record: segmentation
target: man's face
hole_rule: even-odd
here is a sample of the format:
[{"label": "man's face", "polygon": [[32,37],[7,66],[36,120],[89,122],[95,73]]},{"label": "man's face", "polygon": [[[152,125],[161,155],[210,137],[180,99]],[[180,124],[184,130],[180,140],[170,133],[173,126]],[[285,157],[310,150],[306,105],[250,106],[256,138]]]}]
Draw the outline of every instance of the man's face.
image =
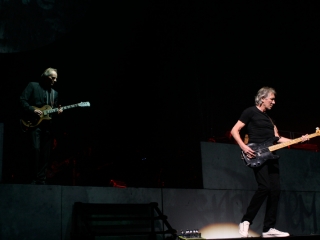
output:
[{"label": "man's face", "polygon": [[265,108],[266,109],[270,110],[275,103],[275,97],[274,93],[269,93],[267,97],[262,100],[263,101],[263,105]]},{"label": "man's face", "polygon": [[47,83],[51,86],[55,85],[54,84],[57,80],[57,73],[54,71],[53,70],[47,78]]}]

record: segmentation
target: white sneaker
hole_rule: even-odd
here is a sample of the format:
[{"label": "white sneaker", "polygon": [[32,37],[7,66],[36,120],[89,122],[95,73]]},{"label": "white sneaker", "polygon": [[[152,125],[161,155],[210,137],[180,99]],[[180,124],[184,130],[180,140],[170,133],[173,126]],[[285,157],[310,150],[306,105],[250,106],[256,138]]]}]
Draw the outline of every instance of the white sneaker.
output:
[{"label": "white sneaker", "polygon": [[263,238],[274,237],[286,237],[290,236],[290,234],[286,232],[282,232],[274,228],[270,228],[268,232],[263,232],[262,235]]},{"label": "white sneaker", "polygon": [[239,233],[244,237],[248,237],[248,232],[250,223],[247,221],[245,221],[239,224]]}]

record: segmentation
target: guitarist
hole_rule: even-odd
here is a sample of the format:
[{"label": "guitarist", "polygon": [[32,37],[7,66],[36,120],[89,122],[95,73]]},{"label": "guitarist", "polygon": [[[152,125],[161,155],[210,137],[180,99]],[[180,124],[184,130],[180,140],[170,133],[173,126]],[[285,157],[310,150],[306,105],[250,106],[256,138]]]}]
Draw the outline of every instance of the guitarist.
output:
[{"label": "guitarist", "polygon": [[[239,225],[239,233],[244,237],[249,237],[248,233],[250,224],[252,223],[264,201],[267,199],[267,203],[262,233],[262,237],[285,237],[290,235],[289,233],[280,231],[275,229],[278,204],[280,193],[280,180],[278,159],[267,160],[267,161],[259,167],[252,168],[258,185],[258,188],[253,196],[247,209]],[[289,141],[291,140],[284,137],[280,137],[277,128],[271,119],[267,114],[267,111],[272,109],[272,108],[275,103],[275,97],[276,93],[274,89],[269,87],[262,87],[257,93],[255,97],[255,105],[244,110],[239,119],[231,130],[231,134],[239,145],[243,152],[249,158],[255,157],[255,152],[248,146],[244,143],[240,136],[240,130],[246,126],[247,131],[249,138],[249,143],[261,143],[273,137],[278,137],[278,143]],[[302,141],[308,140],[308,135],[302,136]]]},{"label": "guitarist", "polygon": [[[28,115],[32,117],[36,117],[41,116],[42,112],[41,110],[35,108],[40,108],[45,105],[49,105],[52,107],[58,107],[58,93],[52,87],[57,81],[58,76],[57,69],[51,68],[47,68],[42,74],[39,82],[30,82],[23,91],[20,97],[20,104],[22,109],[23,115]],[[52,119],[47,121],[42,121],[40,124],[33,128],[29,128],[28,132],[30,139],[32,154],[30,165],[31,169],[30,173],[32,184],[46,184],[46,173],[49,162],[53,139],[52,128]],[[61,108],[58,112],[59,113],[63,112]]]}]

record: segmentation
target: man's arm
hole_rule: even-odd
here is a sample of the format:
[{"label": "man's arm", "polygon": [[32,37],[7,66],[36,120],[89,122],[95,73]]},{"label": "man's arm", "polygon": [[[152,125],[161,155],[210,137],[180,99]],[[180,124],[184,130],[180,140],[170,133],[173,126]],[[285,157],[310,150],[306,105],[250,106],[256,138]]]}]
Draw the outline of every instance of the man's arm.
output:
[{"label": "man's arm", "polygon": [[245,144],[241,138],[240,134],[240,130],[246,125],[243,122],[239,121],[237,121],[237,122],[234,126],[231,131],[231,133],[233,137],[236,141],[244,153],[250,158],[254,157],[255,155],[254,151],[249,147]]},{"label": "man's arm", "polygon": [[29,83],[26,88],[25,88],[20,96],[20,105],[22,109],[25,113],[29,113],[34,112],[34,108],[29,104],[29,100],[33,92],[33,87],[31,83]]},{"label": "man's arm", "polygon": [[[275,136],[280,138],[279,139],[277,142],[280,143],[282,143],[293,140],[291,139],[280,136],[278,130],[276,126],[274,124],[274,128]],[[308,134],[301,136],[301,141],[303,142],[309,140],[309,138]]]},{"label": "man's arm", "polygon": [[35,89],[35,88],[34,84],[30,82],[27,86],[23,91],[21,95],[20,96],[20,104],[24,113],[25,114],[29,114],[34,113],[40,116],[41,116],[42,112],[41,110],[37,109],[30,105],[30,99],[32,99],[32,95],[34,95]]}]

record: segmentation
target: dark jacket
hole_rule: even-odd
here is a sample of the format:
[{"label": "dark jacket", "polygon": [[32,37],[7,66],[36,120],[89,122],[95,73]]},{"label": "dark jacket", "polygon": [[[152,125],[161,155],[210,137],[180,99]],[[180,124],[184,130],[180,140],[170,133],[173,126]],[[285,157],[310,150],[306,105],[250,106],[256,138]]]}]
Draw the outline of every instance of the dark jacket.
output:
[{"label": "dark jacket", "polygon": [[53,108],[58,107],[58,92],[51,88],[47,89],[44,88],[40,83],[36,82],[30,82],[27,86],[23,91],[20,97],[20,105],[24,114],[34,113],[34,110],[33,106],[40,108],[44,106],[45,105],[49,105]]}]

